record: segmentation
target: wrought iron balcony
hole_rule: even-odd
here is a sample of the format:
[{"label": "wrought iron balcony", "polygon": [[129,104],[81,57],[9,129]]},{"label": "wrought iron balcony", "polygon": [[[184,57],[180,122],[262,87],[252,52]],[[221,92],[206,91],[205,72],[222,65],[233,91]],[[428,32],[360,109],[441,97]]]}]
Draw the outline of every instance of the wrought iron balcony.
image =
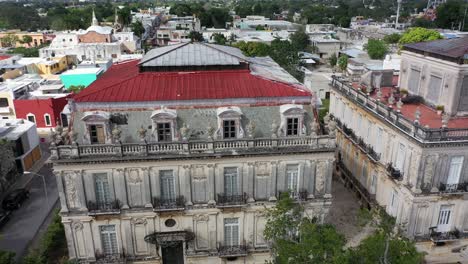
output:
[{"label": "wrought iron balcony", "polygon": [[126,256],[122,253],[117,253],[111,254],[101,253],[98,251],[95,252],[96,263],[100,264],[100,263],[104,264],[105,263],[114,263],[118,264],[123,263],[121,264],[126,263]]},{"label": "wrought iron balcony", "polygon": [[394,168],[392,163],[390,163],[387,167],[387,171],[390,177],[395,180],[402,180],[403,174],[399,169]]},{"label": "wrought iron balcony", "polygon": [[210,154],[215,155],[233,155],[257,153],[290,153],[328,150],[333,151],[335,147],[335,138],[327,135],[322,136],[309,136],[291,137],[242,139],[228,140],[215,140],[176,142],[154,142],[132,143],[100,144],[96,144],[86,145],[78,144],[54,146],[50,147],[51,153],[51,159],[57,161],[63,160],[67,161],[75,159],[120,158],[127,157],[147,159],[152,157],[159,159],[167,157],[172,158],[179,156],[184,157],[188,155],[195,156],[205,156]]},{"label": "wrought iron balcony", "polygon": [[281,197],[283,193],[288,193],[290,198],[291,198],[298,201],[307,201],[308,191],[304,189],[302,189],[298,191],[278,191],[278,198],[280,198]]},{"label": "wrought iron balcony", "polygon": [[118,200],[112,200],[114,201],[106,202],[99,202],[89,201],[87,202],[88,214],[93,215],[115,214],[119,214],[122,205],[120,201]]},{"label": "wrought iron balcony", "polygon": [[375,162],[379,161],[381,155],[375,152],[375,151],[371,145],[367,145],[367,153],[370,158]]},{"label": "wrought iron balcony", "polygon": [[439,190],[440,192],[445,193],[453,193],[468,192],[468,183],[466,182],[461,182],[463,183],[454,184],[450,184],[440,183]]},{"label": "wrought iron balcony", "polygon": [[185,197],[183,196],[179,196],[171,199],[164,199],[160,197],[154,197],[153,200],[153,205],[154,211],[178,211],[185,210]]},{"label": "wrought iron balcony", "polygon": [[435,243],[440,243],[454,241],[464,237],[464,234],[457,229],[455,227],[453,230],[446,232],[439,232],[437,231],[437,227],[431,227],[429,228],[430,232],[430,240]]},{"label": "wrought iron balcony", "polygon": [[218,252],[220,257],[226,258],[233,257],[238,257],[247,256],[247,247],[244,245],[220,245],[218,248]]},{"label": "wrought iron balcony", "polygon": [[241,206],[247,203],[247,194],[245,193],[238,195],[229,195],[222,193],[217,195],[217,206],[220,207],[221,207]]}]

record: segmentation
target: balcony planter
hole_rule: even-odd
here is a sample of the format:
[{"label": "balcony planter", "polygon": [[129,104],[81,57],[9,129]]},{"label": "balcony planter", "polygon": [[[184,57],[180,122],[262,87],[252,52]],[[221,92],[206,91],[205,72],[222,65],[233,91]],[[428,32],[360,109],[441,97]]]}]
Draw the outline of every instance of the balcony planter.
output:
[{"label": "balcony planter", "polygon": [[393,167],[392,163],[390,163],[387,168],[387,171],[392,179],[399,180],[401,180],[402,176],[402,173],[397,169]]}]

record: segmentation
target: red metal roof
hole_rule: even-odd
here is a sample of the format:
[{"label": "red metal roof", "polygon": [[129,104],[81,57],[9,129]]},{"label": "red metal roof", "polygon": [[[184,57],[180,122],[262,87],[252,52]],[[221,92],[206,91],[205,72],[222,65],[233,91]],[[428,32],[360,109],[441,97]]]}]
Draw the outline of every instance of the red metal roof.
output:
[{"label": "red metal roof", "polygon": [[0,61],[3,60],[11,58],[11,56],[7,55],[0,55]]},{"label": "red metal roof", "polygon": [[249,70],[198,71],[194,72],[139,72],[137,65],[139,61],[135,60],[114,65],[101,77],[80,93],[74,96],[75,102],[131,102],[185,100],[208,99],[247,98],[272,97],[309,97],[312,95],[300,86],[275,81],[251,74]]}]

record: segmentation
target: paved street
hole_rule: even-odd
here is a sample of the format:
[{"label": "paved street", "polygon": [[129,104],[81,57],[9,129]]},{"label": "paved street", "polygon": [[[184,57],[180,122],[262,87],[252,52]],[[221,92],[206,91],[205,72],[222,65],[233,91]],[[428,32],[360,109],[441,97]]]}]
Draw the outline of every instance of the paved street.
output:
[{"label": "paved street", "polygon": [[19,210],[13,212],[10,220],[0,231],[0,249],[16,252],[18,258],[27,253],[26,250],[39,229],[58,199],[58,195],[56,181],[52,173],[51,167],[43,166],[38,172],[38,174],[44,175],[47,187],[48,201],[46,199],[42,177],[35,175],[34,176],[27,186],[30,190],[30,197],[22,206]]}]

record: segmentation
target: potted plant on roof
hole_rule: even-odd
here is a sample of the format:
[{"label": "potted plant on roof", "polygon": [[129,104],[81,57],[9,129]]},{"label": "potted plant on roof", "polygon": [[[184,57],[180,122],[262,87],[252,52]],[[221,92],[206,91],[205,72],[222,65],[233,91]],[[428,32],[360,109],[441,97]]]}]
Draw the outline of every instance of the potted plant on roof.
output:
[{"label": "potted plant on roof", "polygon": [[436,106],[437,114],[438,115],[440,116],[444,111],[444,106],[442,105],[438,105]]},{"label": "potted plant on roof", "polygon": [[400,96],[403,98],[405,98],[408,94],[408,90],[404,89],[399,89]]}]

